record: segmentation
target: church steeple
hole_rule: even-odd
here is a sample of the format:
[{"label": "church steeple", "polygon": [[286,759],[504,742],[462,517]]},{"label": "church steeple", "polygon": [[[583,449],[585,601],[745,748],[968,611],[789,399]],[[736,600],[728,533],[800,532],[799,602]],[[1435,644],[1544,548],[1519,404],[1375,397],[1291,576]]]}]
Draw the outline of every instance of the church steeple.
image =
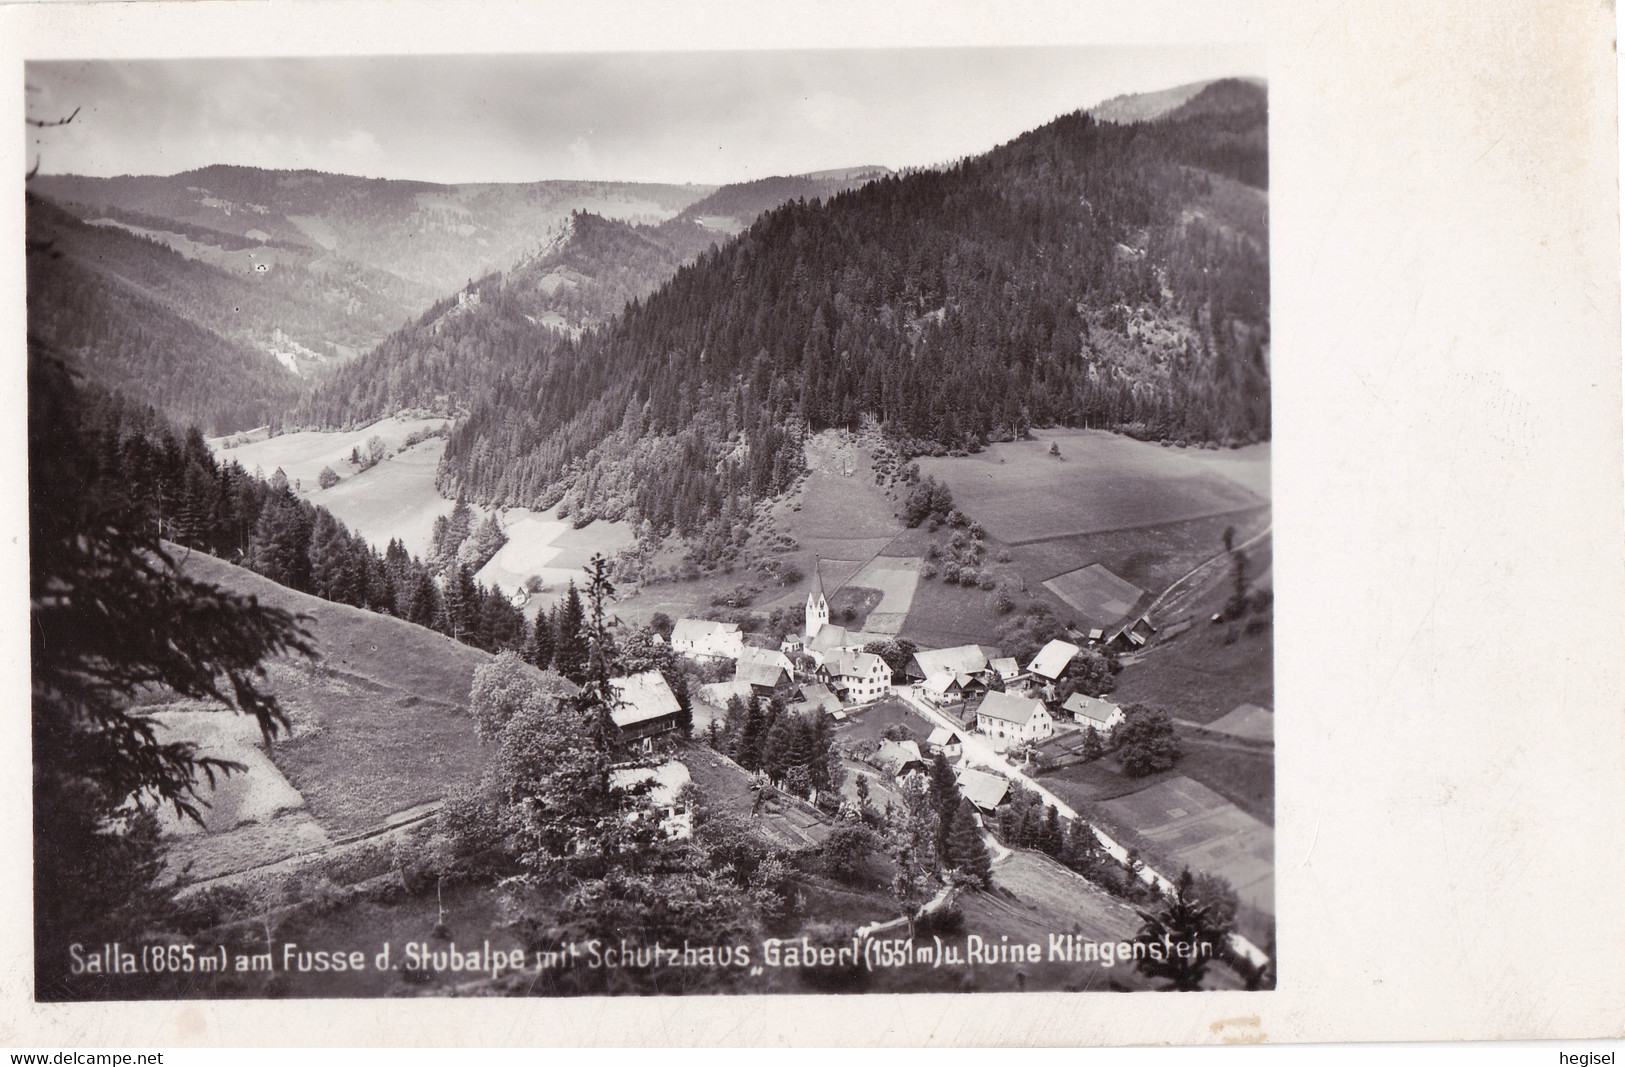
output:
[{"label": "church steeple", "polygon": [[812,589],[808,594],[805,617],[804,634],[810,640],[829,622],[830,613],[821,578],[820,561],[816,556]]}]

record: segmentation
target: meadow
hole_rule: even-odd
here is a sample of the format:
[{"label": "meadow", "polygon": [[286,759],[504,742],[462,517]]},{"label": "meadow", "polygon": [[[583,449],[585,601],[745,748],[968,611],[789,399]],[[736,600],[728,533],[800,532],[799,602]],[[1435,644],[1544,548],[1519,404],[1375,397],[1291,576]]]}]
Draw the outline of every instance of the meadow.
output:
[{"label": "meadow", "polygon": [[207,835],[173,825],[175,865],[193,864],[190,880],[240,871],[328,845],[330,841],[380,826],[390,817],[441,798],[449,789],[477,778],[485,757],[466,709],[473,673],[490,655],[431,631],[392,618],[303,595],[209,556],[194,552],[185,559],[185,573],[301,615],[317,649],[316,660],[284,658],[267,665],[267,685],[286,711],[293,727],[264,752],[251,721],[222,711],[194,711],[189,704],[170,714],[180,737],[195,739],[203,750],[247,763],[249,772],[222,780],[212,796]]},{"label": "meadow", "polygon": [[[920,471],[947,484],[959,509],[984,524],[993,536],[1011,546],[1060,537],[1176,522],[1256,508],[1267,501],[1223,473],[1223,468],[1195,458],[1201,450],[1167,448],[1100,431],[1036,431],[1032,439],[992,445],[977,454],[963,457],[919,458]],[[1060,450],[1060,456],[1048,454],[1052,444]]]}]

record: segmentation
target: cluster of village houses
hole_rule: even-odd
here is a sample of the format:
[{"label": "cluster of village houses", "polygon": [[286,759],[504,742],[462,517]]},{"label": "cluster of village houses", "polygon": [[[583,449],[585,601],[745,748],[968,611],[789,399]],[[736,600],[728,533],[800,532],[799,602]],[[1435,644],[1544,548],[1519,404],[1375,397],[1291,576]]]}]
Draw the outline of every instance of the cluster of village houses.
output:
[{"label": "cluster of village houses", "polygon": [[[1083,646],[1057,638],[1043,647],[1025,667],[996,649],[974,644],[916,651],[902,672],[903,683],[949,718],[986,737],[995,750],[1040,743],[1064,729],[1095,729],[1103,739],[1126,718],[1121,708],[1106,700],[1075,693],[1059,701],[1056,687]],[[686,617],[676,623],[669,639],[674,652],[701,662],[733,661],[736,670],[730,691],[744,696],[779,697],[791,711],[824,713],[843,721],[850,709],[872,703],[894,691],[894,673],[887,661],[863,648],[895,636],[851,630],[830,622],[830,608],[819,578],[807,598],[804,631],[787,636],[776,648],[758,645],[735,624]],[[678,726],[679,702],[656,670],[614,680],[618,703],[611,713],[624,738],[646,742]],[[872,759],[899,777],[923,766],[937,750],[956,760],[963,744],[956,732],[939,726],[921,747],[917,741],[884,741]],[[960,787],[977,808],[990,813],[1003,800],[1009,782],[997,776],[962,767]],[[1087,642],[1100,633],[1074,635]],[[1143,639],[1143,630],[1123,629]]]}]

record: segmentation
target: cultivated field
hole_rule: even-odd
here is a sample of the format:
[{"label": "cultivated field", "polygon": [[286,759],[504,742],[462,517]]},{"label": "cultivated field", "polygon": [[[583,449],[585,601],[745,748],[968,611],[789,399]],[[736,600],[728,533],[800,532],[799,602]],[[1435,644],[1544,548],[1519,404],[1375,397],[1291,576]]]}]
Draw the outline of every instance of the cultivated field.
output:
[{"label": "cultivated field", "polygon": [[1108,832],[1121,827],[1128,827],[1174,870],[1187,865],[1192,871],[1209,873],[1229,879],[1242,902],[1267,913],[1273,913],[1273,834],[1268,826],[1252,817],[1214,791],[1181,775],[1124,797],[1099,803],[1094,810],[1106,814]]},{"label": "cultivated field", "polygon": [[1242,704],[1219,719],[1206,725],[1207,730],[1228,735],[1245,741],[1273,743],[1274,729],[1272,711],[1250,704]]},{"label": "cultivated field", "polygon": [[861,628],[870,632],[896,634],[901,630],[910,610],[919,581],[921,560],[880,556],[871,560],[849,580],[849,586],[880,591],[880,599],[868,612]]},{"label": "cultivated field", "polygon": [[1078,612],[1082,621],[1097,627],[1109,627],[1118,622],[1146,601],[1146,592],[1122,579],[1099,564],[1092,565],[1059,575],[1045,582],[1045,586]]},{"label": "cultivated field", "polygon": [[1223,796],[1251,816],[1269,825],[1274,823],[1274,762],[1272,746],[1252,745],[1215,739],[1196,731],[1181,729],[1180,740],[1184,754],[1178,765],[1179,771]]},{"label": "cultivated field", "polygon": [[[1099,431],[1048,430],[1036,433],[1034,440],[993,445],[975,456],[918,459],[922,474],[930,474],[949,485],[957,507],[984,524],[996,539],[1010,545],[1130,527],[1157,525],[1254,508],[1268,501],[1214,470],[1214,464],[1195,459],[1202,452],[1154,445]],[[1062,450],[1059,458],[1047,454],[1052,442]]]},{"label": "cultivated field", "polygon": [[1239,544],[1269,525],[1270,510],[1261,506],[1248,511],[1151,526],[1137,527],[1030,542],[1012,548],[1013,564],[1030,583],[1040,583],[1082,566],[1098,563],[1123,580],[1157,595],[1196,566],[1222,552],[1225,528],[1235,527]]}]

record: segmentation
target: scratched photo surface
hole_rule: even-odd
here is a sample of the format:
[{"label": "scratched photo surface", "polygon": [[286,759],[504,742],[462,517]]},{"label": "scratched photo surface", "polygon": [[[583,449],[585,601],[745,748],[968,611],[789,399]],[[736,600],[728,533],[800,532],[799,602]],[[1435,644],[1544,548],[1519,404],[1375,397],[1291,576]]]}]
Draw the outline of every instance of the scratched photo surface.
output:
[{"label": "scratched photo surface", "polygon": [[1261,50],[1232,45],[27,62],[27,405],[32,661],[34,996],[39,1001],[515,995],[1266,990],[1276,988],[1269,93]]}]

